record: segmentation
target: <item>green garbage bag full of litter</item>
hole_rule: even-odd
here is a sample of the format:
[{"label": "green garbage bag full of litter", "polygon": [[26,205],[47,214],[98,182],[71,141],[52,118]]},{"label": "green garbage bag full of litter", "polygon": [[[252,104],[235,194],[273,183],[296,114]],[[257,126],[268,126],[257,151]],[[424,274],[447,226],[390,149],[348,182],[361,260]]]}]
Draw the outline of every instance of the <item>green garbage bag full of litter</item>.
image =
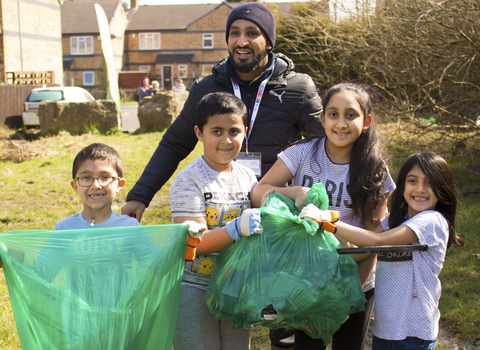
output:
[{"label": "green garbage bag full of litter", "polygon": [[[342,247],[333,234],[319,229],[319,225],[312,221],[306,221],[299,218],[300,211],[290,199],[278,193],[271,193],[261,208],[263,233],[245,238],[223,249],[218,256],[206,293],[205,300],[210,311],[215,318],[232,322],[236,328],[247,328],[257,325],[273,328],[285,327],[300,329],[315,338],[320,338],[327,344],[349,314],[364,310],[365,300],[358,274],[358,265],[349,255],[339,255],[335,249]],[[316,184],[309,190],[305,205],[312,203],[323,210],[328,209],[328,198],[323,184]]]},{"label": "green garbage bag full of litter", "polygon": [[13,231],[0,234],[0,252],[21,345],[23,350],[59,350],[78,349],[101,350],[140,349],[171,350],[177,315],[187,236],[187,228],[181,225],[158,225],[118,228],[54,231]]}]

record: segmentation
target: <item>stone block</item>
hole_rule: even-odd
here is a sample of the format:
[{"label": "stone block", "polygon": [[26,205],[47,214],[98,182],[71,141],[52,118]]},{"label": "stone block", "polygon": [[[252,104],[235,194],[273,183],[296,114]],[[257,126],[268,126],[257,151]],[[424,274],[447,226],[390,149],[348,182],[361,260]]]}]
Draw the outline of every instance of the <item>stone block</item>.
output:
[{"label": "stone block", "polygon": [[171,125],[182,109],[185,102],[188,96],[188,91],[174,90],[163,92],[157,92],[154,96],[145,98],[139,103],[138,112],[138,118],[141,127],[148,130],[153,130],[162,128],[166,128]]},{"label": "stone block", "polygon": [[86,132],[86,126],[95,126],[100,133],[104,134],[113,128],[121,128],[118,109],[114,101],[108,100],[98,100],[93,102],[41,102],[39,107],[40,131],[41,135],[50,134],[57,134],[59,131],[64,130],[72,134],[78,135]]}]

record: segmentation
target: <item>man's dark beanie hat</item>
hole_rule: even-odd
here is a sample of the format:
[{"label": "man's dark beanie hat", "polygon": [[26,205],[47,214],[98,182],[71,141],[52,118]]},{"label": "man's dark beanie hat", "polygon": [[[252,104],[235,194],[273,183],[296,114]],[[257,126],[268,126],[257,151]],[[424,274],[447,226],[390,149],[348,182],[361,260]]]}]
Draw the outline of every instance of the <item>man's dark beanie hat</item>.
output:
[{"label": "man's dark beanie hat", "polygon": [[275,46],[276,36],[276,22],[274,16],[266,6],[262,4],[254,2],[249,2],[236,6],[231,12],[227,20],[226,29],[226,40],[228,45],[229,30],[232,24],[235,20],[242,19],[248,20],[253,22],[261,28],[269,41],[273,47]]}]

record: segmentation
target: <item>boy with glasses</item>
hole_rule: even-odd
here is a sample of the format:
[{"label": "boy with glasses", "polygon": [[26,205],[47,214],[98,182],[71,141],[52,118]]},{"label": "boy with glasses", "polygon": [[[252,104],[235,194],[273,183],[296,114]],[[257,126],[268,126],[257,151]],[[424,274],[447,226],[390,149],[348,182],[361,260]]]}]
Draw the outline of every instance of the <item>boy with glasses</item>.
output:
[{"label": "boy with glasses", "polygon": [[126,181],[123,177],[123,168],[122,161],[118,153],[112,147],[99,143],[94,143],[82,149],[74,159],[72,173],[73,179],[70,184],[74,190],[79,196],[83,204],[83,210],[82,212],[62,220],[57,223],[54,230],[81,229],[92,227],[100,228],[134,226],[139,226],[140,224],[137,220],[128,216],[118,214],[112,210],[112,203],[116,195],[124,186]]},{"label": "boy with glasses", "polygon": [[[72,348],[84,348],[89,341],[89,349],[122,349],[128,344],[139,344],[150,331],[141,324],[149,325],[155,318],[151,314],[160,305],[149,291],[150,285],[163,276],[163,272],[159,266],[175,266],[161,264],[168,257],[172,256],[168,248],[164,254],[158,247],[169,246],[166,235],[161,235],[142,227],[137,219],[112,211],[112,201],[125,184],[121,158],[113,148],[101,143],[94,143],[82,149],[74,158],[71,185],[83,202],[83,211],[58,222],[52,234],[39,236],[38,243],[39,254],[35,258],[32,268],[38,290],[39,300],[47,299],[46,306],[38,307],[29,322],[34,325],[33,329],[55,329],[41,340],[51,342],[53,348],[61,349]],[[49,319],[58,320],[45,328],[40,323]],[[139,327],[134,330],[129,328],[132,322]],[[119,336],[111,337],[113,327]],[[118,329],[125,329],[121,335]]]},{"label": "boy with glasses", "polygon": [[[134,229],[132,235],[124,232],[120,236],[116,230],[105,230],[100,234],[96,228],[102,228],[141,226],[137,220],[131,217],[119,214],[112,210],[112,203],[116,195],[125,185],[122,162],[118,153],[112,147],[99,143],[93,143],[80,151],[76,156],[73,163],[71,186],[79,196],[83,204],[83,211],[72,216],[63,219],[56,224],[54,230],[71,231],[50,234],[35,260],[34,267],[36,273],[48,283],[60,286],[59,293],[66,293],[80,298],[90,306],[100,307],[99,311],[104,312],[109,308],[114,309],[132,279],[133,255],[138,263],[146,256],[155,253],[155,244],[140,244],[149,237],[146,235],[138,236]],[[98,339],[103,345],[108,339]],[[93,348],[109,348],[105,345],[100,347],[91,346]]]}]

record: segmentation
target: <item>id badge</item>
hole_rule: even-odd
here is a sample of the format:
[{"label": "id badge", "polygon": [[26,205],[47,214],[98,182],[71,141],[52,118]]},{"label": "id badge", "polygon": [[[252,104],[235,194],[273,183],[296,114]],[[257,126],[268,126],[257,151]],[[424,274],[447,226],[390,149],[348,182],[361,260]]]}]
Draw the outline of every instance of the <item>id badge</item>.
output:
[{"label": "id badge", "polygon": [[256,176],[259,177],[261,176],[261,153],[259,152],[250,152],[247,154],[244,152],[240,152],[235,159],[237,163],[238,163],[248,168],[253,170]]}]

